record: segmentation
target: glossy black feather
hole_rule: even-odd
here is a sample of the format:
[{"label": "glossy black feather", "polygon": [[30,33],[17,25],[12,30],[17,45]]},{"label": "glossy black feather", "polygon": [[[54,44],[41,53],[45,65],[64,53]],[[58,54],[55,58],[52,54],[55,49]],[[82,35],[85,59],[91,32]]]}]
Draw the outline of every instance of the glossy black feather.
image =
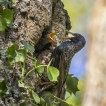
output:
[{"label": "glossy black feather", "polygon": [[54,49],[52,53],[51,57],[53,60],[51,64],[53,66],[57,68],[58,70],[59,68],[60,74],[58,80],[57,86],[58,88],[58,97],[62,97],[60,96],[61,94],[62,88],[65,82],[68,72],[71,61],[73,57],[77,52],[83,48],[86,42],[84,37],[82,35],[75,33],[74,32],[74,37],[72,37],[69,41],[65,41]]}]

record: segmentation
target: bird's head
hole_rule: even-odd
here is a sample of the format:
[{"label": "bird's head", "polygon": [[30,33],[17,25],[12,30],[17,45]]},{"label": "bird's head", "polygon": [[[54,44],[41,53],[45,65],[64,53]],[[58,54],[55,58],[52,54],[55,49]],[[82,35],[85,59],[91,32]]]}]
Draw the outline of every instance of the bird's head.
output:
[{"label": "bird's head", "polygon": [[68,33],[73,35],[73,37],[63,37],[63,39],[68,39],[72,41],[74,43],[82,42],[83,45],[85,45],[86,41],[84,37],[80,34],[76,33],[68,32]]}]

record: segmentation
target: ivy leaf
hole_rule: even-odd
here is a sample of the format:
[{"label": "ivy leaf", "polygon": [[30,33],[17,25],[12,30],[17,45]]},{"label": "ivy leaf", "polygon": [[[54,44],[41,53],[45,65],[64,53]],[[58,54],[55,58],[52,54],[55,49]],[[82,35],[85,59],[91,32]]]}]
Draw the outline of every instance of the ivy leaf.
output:
[{"label": "ivy leaf", "polygon": [[15,42],[12,46],[8,47],[6,54],[7,54],[8,58],[8,60],[11,65],[16,62],[24,62],[26,58],[27,52],[25,49],[21,49],[17,50],[18,48],[18,46]]},{"label": "ivy leaf", "polygon": [[9,4],[11,3],[7,0],[0,0],[0,4],[5,4],[3,5]]},{"label": "ivy leaf", "polygon": [[15,62],[25,62],[27,53],[28,52],[24,49],[20,49],[16,51],[16,53]]},{"label": "ivy leaf", "polygon": [[66,82],[67,87],[67,91],[71,94],[72,93],[75,95],[76,92],[79,91],[78,87],[77,87],[79,79],[78,81],[78,78],[75,77],[71,77],[73,76],[69,74],[67,77]]},{"label": "ivy leaf", "polygon": [[[44,66],[41,66],[37,68],[36,67],[36,71],[40,74],[38,75],[42,75],[44,71]],[[41,65],[37,60],[34,65],[35,65],[35,67],[39,66],[40,65]]]},{"label": "ivy leaf", "polygon": [[40,103],[42,106],[46,106],[44,105],[46,104],[44,99],[41,97],[40,99]]},{"label": "ivy leaf", "polygon": [[15,52],[18,48],[18,46],[15,42],[12,46],[8,47],[8,48],[6,52],[8,59],[8,60],[11,65],[16,61],[14,60],[16,56],[16,52]]},{"label": "ivy leaf", "polygon": [[7,24],[7,25],[12,24],[13,20],[13,11],[12,11],[9,9],[4,9],[1,13],[1,15],[5,20]]},{"label": "ivy leaf", "polygon": [[7,25],[5,20],[0,14],[0,31],[4,31],[6,29]]},{"label": "ivy leaf", "polygon": [[40,99],[37,93],[36,93],[32,90],[31,89],[31,93],[34,100],[37,104],[40,104]]},{"label": "ivy leaf", "polygon": [[53,102],[53,99],[51,102],[50,98],[51,100],[51,93],[47,91],[46,91],[42,92],[41,98],[42,97],[43,97],[47,105],[48,106],[52,106]]},{"label": "ivy leaf", "polygon": [[[5,9],[1,12],[0,17],[0,31],[4,31],[8,25],[9,26],[11,23],[12,25],[13,17],[13,11],[12,11],[8,9]],[[2,4],[2,1],[1,2]],[[5,2],[6,2],[6,1],[5,0]]]},{"label": "ivy leaf", "polygon": [[57,79],[59,75],[59,70],[56,68],[52,66],[49,66],[47,70],[47,74],[50,81],[57,81]]},{"label": "ivy leaf", "polygon": [[49,92],[47,91],[42,92],[42,95],[41,95],[45,100],[47,104],[47,106],[52,106],[53,102],[53,99],[55,99],[61,103],[62,105],[63,106],[73,106],[71,105],[70,105],[65,101],[60,98],[59,98],[55,96]]},{"label": "ivy leaf", "polygon": [[26,42],[26,41],[23,40],[21,41],[25,48],[30,51],[33,52],[35,51],[34,47]]}]

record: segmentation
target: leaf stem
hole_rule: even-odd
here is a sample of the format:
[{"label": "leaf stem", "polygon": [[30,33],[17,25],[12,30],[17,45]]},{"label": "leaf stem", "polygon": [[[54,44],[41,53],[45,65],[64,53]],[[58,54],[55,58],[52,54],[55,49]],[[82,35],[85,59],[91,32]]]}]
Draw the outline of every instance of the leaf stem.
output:
[{"label": "leaf stem", "polygon": [[22,72],[22,77],[24,77],[25,69],[25,62],[23,63]]},{"label": "leaf stem", "polygon": [[51,59],[47,66],[47,72],[49,67],[50,66],[53,59]]},{"label": "leaf stem", "polygon": [[19,62],[21,67],[22,73],[21,72],[21,77],[25,76],[24,75],[24,69],[21,63],[22,62]]},{"label": "leaf stem", "polygon": [[38,66],[33,68],[26,73],[25,78],[33,71],[37,68],[42,67],[48,66],[46,65],[40,65]]}]

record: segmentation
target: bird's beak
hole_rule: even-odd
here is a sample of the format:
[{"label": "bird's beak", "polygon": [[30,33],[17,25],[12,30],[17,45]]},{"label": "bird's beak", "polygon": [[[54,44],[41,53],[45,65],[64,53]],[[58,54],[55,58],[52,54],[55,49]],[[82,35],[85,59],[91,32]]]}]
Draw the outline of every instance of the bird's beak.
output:
[{"label": "bird's beak", "polygon": [[74,33],[73,33],[69,31],[67,31],[68,33],[73,35],[74,37]]},{"label": "bird's beak", "polygon": [[57,33],[58,32],[53,32],[49,34],[49,37],[51,41],[55,42],[53,38]]},{"label": "bird's beak", "polygon": [[61,37],[64,39],[70,39],[72,37]]},{"label": "bird's beak", "polygon": [[[71,39],[73,37],[67,37],[69,36],[65,37],[61,37],[64,39]],[[67,31],[68,33],[73,35],[74,37],[74,33]]]}]

